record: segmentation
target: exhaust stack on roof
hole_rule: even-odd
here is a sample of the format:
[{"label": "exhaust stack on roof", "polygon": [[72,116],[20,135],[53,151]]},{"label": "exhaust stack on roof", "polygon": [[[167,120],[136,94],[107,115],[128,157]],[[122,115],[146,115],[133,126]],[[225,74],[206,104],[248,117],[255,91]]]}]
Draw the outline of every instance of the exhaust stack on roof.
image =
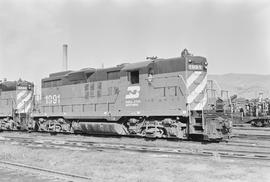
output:
[{"label": "exhaust stack on roof", "polygon": [[68,45],[67,44],[63,44],[63,71],[67,71],[68,69],[68,54],[67,56],[68,52],[67,54],[68,49],[67,51],[68,47]]}]

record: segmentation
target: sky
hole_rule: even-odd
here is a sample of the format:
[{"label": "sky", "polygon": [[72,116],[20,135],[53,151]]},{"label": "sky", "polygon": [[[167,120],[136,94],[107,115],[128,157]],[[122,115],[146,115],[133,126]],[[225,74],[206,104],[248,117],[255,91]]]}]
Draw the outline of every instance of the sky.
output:
[{"label": "sky", "polygon": [[62,70],[62,44],[68,44],[68,66],[70,70],[76,70],[88,67],[99,68],[103,65],[109,67],[124,63],[131,63],[145,60],[146,56],[157,56],[163,58],[176,57],[181,55],[181,51],[186,48],[195,55],[207,57],[209,64],[208,73],[213,74],[239,73],[270,74],[270,1],[264,0],[170,0],[61,0],[0,0],[0,79],[16,80],[20,78],[34,82],[39,86],[41,78],[47,77],[49,73],[57,72]]}]

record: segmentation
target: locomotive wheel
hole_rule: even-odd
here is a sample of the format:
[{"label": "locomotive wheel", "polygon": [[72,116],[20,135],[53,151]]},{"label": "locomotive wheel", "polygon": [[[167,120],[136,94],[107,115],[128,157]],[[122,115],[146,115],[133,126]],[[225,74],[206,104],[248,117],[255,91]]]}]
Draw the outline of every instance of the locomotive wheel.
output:
[{"label": "locomotive wheel", "polygon": [[256,124],[257,127],[262,127],[263,125],[264,124],[260,121],[259,120]]},{"label": "locomotive wheel", "polygon": [[146,130],[145,128],[141,133],[142,135],[148,137],[152,137],[159,138],[163,137],[164,131],[162,129],[156,128],[149,128]]},{"label": "locomotive wheel", "polygon": [[270,127],[270,120],[266,120],[266,125],[264,126],[269,127]]},{"label": "locomotive wheel", "polygon": [[58,126],[55,126],[54,132],[61,132],[62,129],[61,126],[57,125]]}]

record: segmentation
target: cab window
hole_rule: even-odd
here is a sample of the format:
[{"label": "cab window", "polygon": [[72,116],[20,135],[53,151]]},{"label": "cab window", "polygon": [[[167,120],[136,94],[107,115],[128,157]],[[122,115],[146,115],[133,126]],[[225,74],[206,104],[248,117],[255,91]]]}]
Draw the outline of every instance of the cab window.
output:
[{"label": "cab window", "polygon": [[130,74],[130,80],[131,84],[138,84],[139,82],[139,70],[135,70],[137,71],[131,71]]}]

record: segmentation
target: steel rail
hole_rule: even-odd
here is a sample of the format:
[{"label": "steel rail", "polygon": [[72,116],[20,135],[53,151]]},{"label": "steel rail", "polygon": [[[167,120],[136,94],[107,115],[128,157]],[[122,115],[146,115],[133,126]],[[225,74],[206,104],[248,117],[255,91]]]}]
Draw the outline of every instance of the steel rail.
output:
[{"label": "steel rail", "polygon": [[[220,142],[216,145],[223,146],[234,146],[254,148],[269,148],[270,150],[270,146],[268,145],[264,145],[256,143],[254,143],[254,140],[248,141],[233,140],[229,140],[229,141],[224,142]],[[72,144],[73,143],[83,145],[88,145],[98,143],[100,143],[100,142],[86,141],[80,140],[76,140],[64,139],[64,142]],[[34,138],[28,137],[23,137],[9,136],[5,136],[6,140],[7,139],[26,140],[32,139]],[[157,145],[141,144],[140,145],[140,146],[144,146],[148,147],[155,146]],[[188,141],[182,140],[181,143],[187,143],[191,144],[192,141]],[[52,141],[52,139],[43,139],[43,141],[41,142]],[[117,144],[120,145],[124,143],[119,142],[113,142],[113,144]],[[105,142],[103,141],[102,143],[105,144],[112,144],[112,142]],[[165,145],[165,147],[170,147],[172,146]],[[34,142],[39,142],[39,140],[35,140]],[[137,144],[132,144],[132,143],[128,145],[135,145]],[[193,142],[194,145],[197,142]],[[173,141],[168,141],[171,142],[175,142]],[[208,145],[209,145],[209,143],[205,144]],[[56,142],[58,141],[53,141]],[[211,143],[210,144],[211,146]]]},{"label": "steel rail", "polygon": [[59,148],[77,150],[91,150],[95,149],[100,150],[121,150],[137,152],[151,153],[166,154],[191,155],[196,156],[194,155],[201,156],[215,156],[227,158],[252,159],[261,160],[270,160],[270,153],[263,151],[258,151],[242,150],[222,149],[200,148],[193,148],[165,147],[161,147],[142,145],[135,144],[109,143],[95,142],[75,141],[77,140],[69,141],[58,141],[48,140],[48,139],[43,142],[39,140],[36,141],[31,138],[7,137],[11,139],[10,141],[14,141],[19,142],[16,144],[24,144],[28,145],[32,147],[49,148]]},{"label": "steel rail", "polygon": [[[242,141],[235,141],[231,140],[233,141],[221,142],[216,145],[221,146],[233,146],[242,147],[253,148],[260,149],[258,148],[265,149],[269,149],[270,151],[270,146],[268,145],[264,145],[252,142]],[[91,146],[89,145],[94,145],[101,142],[86,141],[78,140],[72,140],[68,139],[61,142],[59,143],[64,143],[72,145],[75,144],[73,145],[87,146],[85,145]],[[30,142],[26,140],[33,139],[29,137],[21,137],[9,136],[4,138],[20,140],[24,140],[24,142]],[[43,143],[47,141],[52,141],[52,139],[43,139],[32,141],[33,142],[39,143]],[[112,144],[121,145],[124,143],[118,142],[104,142],[104,141],[101,143],[106,144]],[[151,147],[155,147],[157,145],[141,144],[139,146]],[[186,144],[184,143],[191,144],[190,141],[181,141],[181,143]],[[168,147],[172,148],[172,146],[164,145],[161,147]],[[139,145],[135,144],[129,143],[129,145],[137,146]],[[52,142],[56,142],[57,144],[57,140]],[[195,143],[196,142],[192,143],[195,144]],[[175,148],[177,148],[176,146]]]},{"label": "steel rail", "polygon": [[233,130],[237,130],[240,131],[238,130],[249,131],[263,131],[270,132],[270,128],[268,127],[233,127]]},{"label": "steel rail", "polygon": [[24,164],[17,163],[6,161],[0,160],[0,166],[8,168],[13,168],[25,171],[33,173],[39,173],[41,172],[47,175],[49,175],[56,178],[59,178],[67,180],[71,180],[82,181],[82,182],[87,181],[92,181],[92,179],[90,177],[74,174],[63,172],[53,170],[37,167]]},{"label": "steel rail", "polygon": [[238,138],[243,139],[243,138],[249,140],[257,140],[260,141],[258,140],[266,141],[264,140],[270,141],[270,135],[265,135],[251,134],[239,134],[236,136],[234,136],[234,138]]}]

